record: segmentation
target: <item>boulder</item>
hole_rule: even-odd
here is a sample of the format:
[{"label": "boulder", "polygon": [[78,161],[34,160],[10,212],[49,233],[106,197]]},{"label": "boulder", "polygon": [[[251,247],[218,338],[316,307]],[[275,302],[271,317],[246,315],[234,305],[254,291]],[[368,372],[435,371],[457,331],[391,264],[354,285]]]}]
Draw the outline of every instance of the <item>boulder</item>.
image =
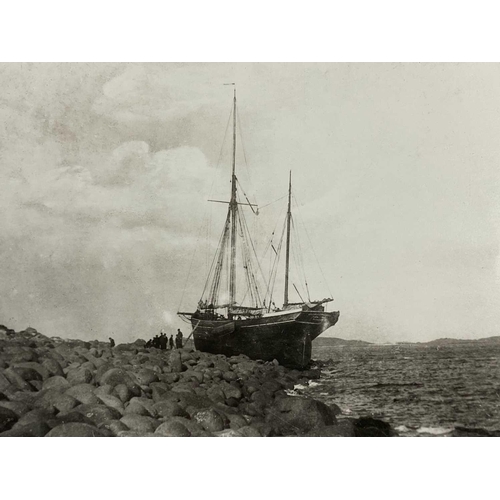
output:
[{"label": "boulder", "polygon": [[99,398],[94,394],[96,387],[87,383],[83,383],[72,386],[64,392],[76,399],[81,403],[86,404],[99,404],[100,402]]},{"label": "boulder", "polygon": [[[41,364],[37,362],[22,362],[11,365],[18,373],[22,370],[21,376],[26,380],[45,380],[51,376],[49,370]],[[31,370],[35,371],[39,376],[34,375]]]},{"label": "boulder", "polygon": [[78,401],[74,398],[55,389],[42,390],[33,404],[35,408],[41,408],[49,410],[49,411],[54,408],[63,414],[68,412],[78,405]]},{"label": "boulder", "polygon": [[210,432],[203,429],[197,422],[183,417],[176,416],[174,417],[168,417],[167,421],[170,423],[177,422],[181,424],[190,432],[193,437],[197,437],[212,436]]},{"label": "boulder", "polygon": [[229,427],[232,429],[239,429],[239,428],[247,426],[248,424],[247,420],[241,415],[237,414],[227,414],[230,424],[229,422]]},{"label": "boulder", "polygon": [[0,434],[0,437],[44,437],[51,429],[47,422],[43,421],[37,421],[22,425],[15,425],[11,429]]},{"label": "boulder", "polygon": [[267,409],[266,422],[270,424],[275,432],[279,435],[298,434],[305,433],[317,427],[322,427],[335,424],[336,422],[334,412],[325,404],[310,398],[302,397],[287,397],[274,400],[274,403]]},{"label": "boulder", "polygon": [[174,373],[178,373],[182,372],[182,362],[181,355],[179,351],[173,351],[171,354],[169,363]]},{"label": "boulder", "polygon": [[237,387],[236,386],[226,382],[220,382],[220,387],[222,390],[226,399],[234,398],[234,399],[238,400],[242,398],[242,391]]},{"label": "boulder", "polygon": [[64,374],[63,369],[61,365],[57,360],[49,358],[46,358],[41,361],[41,366],[46,369],[50,376],[58,375],[59,376],[64,376]]},{"label": "boulder", "polygon": [[215,432],[220,431],[224,429],[224,422],[221,416],[218,412],[213,409],[206,409],[208,410],[197,411],[193,416],[193,420],[199,424],[204,430],[211,432]]},{"label": "boulder", "polygon": [[158,377],[157,373],[153,370],[149,369],[141,369],[135,374],[138,381],[140,385],[148,385],[159,380]]},{"label": "boulder", "polygon": [[112,420],[107,422],[100,428],[108,430],[112,435],[116,436],[121,432],[126,431],[130,430],[129,429],[124,423],[119,420]]},{"label": "boulder", "polygon": [[157,414],[161,417],[171,417],[173,416],[188,417],[188,413],[176,402],[171,400],[165,400],[154,403],[154,408]]},{"label": "boulder", "polygon": [[138,432],[142,435],[149,433],[154,433],[159,424],[156,420],[151,417],[133,414],[124,415],[120,420],[120,421],[127,426],[130,430]]},{"label": "boulder", "polygon": [[339,422],[335,425],[314,428],[303,436],[307,437],[354,437],[355,433],[353,421],[347,419]]},{"label": "boulder", "polygon": [[354,433],[355,437],[389,437],[396,436],[397,434],[388,423],[384,422],[380,420],[369,417],[363,417],[358,419],[353,422],[354,429]]},{"label": "boulder", "polygon": [[14,390],[16,390],[7,377],[3,374],[3,370],[0,369],[0,392],[4,393],[5,392],[10,392]]},{"label": "boulder", "polygon": [[226,361],[224,359],[220,359],[215,360],[213,364],[215,369],[219,370],[222,372],[224,372],[230,370],[230,364]]},{"label": "boulder", "polygon": [[179,373],[168,373],[168,372],[163,374],[160,378],[164,383],[169,384],[173,384],[179,381],[180,377]]},{"label": "boulder", "polygon": [[152,417],[150,413],[143,405],[136,401],[130,401],[130,402],[125,408],[123,414],[126,415],[132,414],[145,416]]},{"label": "boulder", "polygon": [[95,387],[94,394],[99,397],[102,395],[109,394],[109,395],[113,393],[114,389],[112,386],[108,385],[103,385],[101,386]]},{"label": "boulder", "polygon": [[23,362],[38,361],[38,357],[34,349],[28,347],[12,345],[4,348],[4,353],[9,360],[11,364]]},{"label": "boulder", "polygon": [[238,375],[234,372],[230,370],[226,370],[228,371],[224,371],[222,375],[223,379],[228,382],[235,381],[238,379]]},{"label": "boulder", "polygon": [[87,424],[81,423],[67,423],[58,426],[52,429],[45,437],[104,437],[105,433],[100,430],[96,427]]},{"label": "boulder", "polygon": [[110,394],[102,394],[96,397],[104,404],[109,407],[114,408],[120,412],[122,415],[124,410],[124,406],[121,400],[117,397]]},{"label": "boulder", "polygon": [[83,366],[78,368],[69,370],[66,376],[67,380],[71,385],[88,384],[93,384],[94,380],[93,372],[89,369]]},{"label": "boulder", "polygon": [[42,390],[43,386],[43,382],[40,380],[32,380],[28,383],[37,391],[38,391]]},{"label": "boulder", "polygon": [[0,407],[0,433],[10,430],[13,426],[18,420],[18,417],[15,412],[7,408]]},{"label": "boulder", "polygon": [[17,422],[14,426],[22,426],[34,424],[38,424],[46,422],[54,417],[55,410],[50,411],[48,410],[38,408],[30,411],[24,414]]},{"label": "boulder", "polygon": [[4,376],[6,377],[12,386],[14,386],[17,390],[24,391],[33,391],[34,387],[30,383],[23,379],[21,375],[11,367],[9,367],[3,371]]},{"label": "boulder", "polygon": [[261,432],[260,434],[259,430],[252,426],[247,425],[238,429],[238,432],[240,436],[245,437],[262,437]]},{"label": "boulder", "polygon": [[226,399],[226,397],[225,393],[221,387],[217,384],[213,385],[207,389],[207,397],[212,401],[216,403],[224,403]]},{"label": "boulder", "polygon": [[159,401],[163,395],[169,391],[169,387],[166,383],[162,382],[155,382],[151,383],[150,387],[152,391],[152,399],[155,401]]},{"label": "boulder", "polygon": [[42,389],[45,390],[65,390],[70,387],[70,383],[64,377],[59,375],[55,375],[50,377],[43,382]]},{"label": "boulder", "polygon": [[156,436],[169,437],[190,437],[191,435],[190,431],[181,423],[177,421],[167,421],[159,425],[154,433]]},{"label": "boulder", "polygon": [[119,384],[114,387],[113,395],[114,394],[124,403],[128,402],[133,396],[132,391],[124,384]]},{"label": "boulder", "polygon": [[2,400],[4,401],[0,401],[0,407],[6,408],[12,411],[16,414],[18,418],[20,418],[29,411],[31,410],[30,405],[24,402],[20,402],[12,401],[6,400],[8,401]]},{"label": "boulder", "polygon": [[112,420],[117,420],[122,417],[121,413],[115,408],[108,407],[102,404],[98,404],[86,405],[82,404],[75,408],[75,410],[84,415],[94,423],[98,427],[100,427],[106,423]]},{"label": "boulder", "polygon": [[124,385],[130,390],[131,394],[135,396],[139,396],[141,391],[139,386],[135,378],[132,374],[121,368],[112,368],[104,373],[100,379],[100,385],[108,384],[114,387],[120,385]]}]

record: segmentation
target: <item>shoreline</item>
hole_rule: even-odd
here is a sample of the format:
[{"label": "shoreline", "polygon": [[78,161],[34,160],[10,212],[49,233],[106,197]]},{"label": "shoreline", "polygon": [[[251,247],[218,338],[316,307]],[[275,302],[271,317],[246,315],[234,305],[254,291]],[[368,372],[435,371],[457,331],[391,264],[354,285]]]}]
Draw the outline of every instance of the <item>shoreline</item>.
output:
[{"label": "shoreline", "polygon": [[0,330],[0,437],[149,437],[200,437],[207,436],[234,437],[313,436],[378,437],[396,436],[397,432],[387,423],[370,417],[336,419],[342,413],[338,406],[294,393],[295,385],[305,385],[321,376],[321,361],[312,369],[302,371],[284,368],[276,362],[253,361],[243,355],[230,357],[196,351],[188,346],[170,351],[144,347],[145,342],[141,340],[111,348],[108,342],[68,340],[43,335],[32,328],[19,332]]}]

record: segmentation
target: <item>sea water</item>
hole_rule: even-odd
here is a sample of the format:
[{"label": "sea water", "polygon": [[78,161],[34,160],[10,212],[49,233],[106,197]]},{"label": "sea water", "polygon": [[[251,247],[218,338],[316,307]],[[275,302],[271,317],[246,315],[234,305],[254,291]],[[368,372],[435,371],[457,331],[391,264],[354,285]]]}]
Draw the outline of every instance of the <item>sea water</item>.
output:
[{"label": "sea water", "polygon": [[372,416],[387,421],[403,436],[421,436],[448,435],[455,427],[480,428],[487,430],[500,430],[500,345],[490,345],[472,342],[465,344],[444,345],[420,344],[345,346],[333,346],[317,345],[313,347],[313,360],[332,361],[322,368],[322,378],[302,388],[297,388],[297,392],[307,394],[326,403],[335,403],[341,408],[343,415],[349,417]]}]

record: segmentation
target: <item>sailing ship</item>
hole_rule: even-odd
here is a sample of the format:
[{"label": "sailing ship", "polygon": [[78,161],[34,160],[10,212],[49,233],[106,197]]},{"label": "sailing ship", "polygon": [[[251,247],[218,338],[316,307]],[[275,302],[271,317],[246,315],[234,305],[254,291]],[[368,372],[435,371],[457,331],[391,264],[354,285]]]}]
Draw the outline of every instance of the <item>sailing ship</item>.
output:
[{"label": "sailing ship", "polygon": [[[276,360],[286,367],[304,369],[310,365],[312,346],[312,341],[323,332],[337,323],[340,312],[327,312],[325,306],[332,298],[314,301],[302,299],[296,286],[292,282],[301,302],[289,302],[289,291],[291,230],[292,218],[291,203],[292,195],[291,172],[288,189],[288,204],[285,223],[278,249],[271,245],[276,256],[267,283],[265,297],[260,293],[256,275],[260,265],[255,266],[252,260],[256,251],[252,244],[241,244],[242,262],[246,277],[246,286],[244,290],[244,299],[248,296],[253,301],[250,307],[237,302],[237,235],[251,237],[240,207],[249,206],[254,210],[255,204],[251,204],[242,188],[246,203],[238,200],[238,179],[236,175],[236,118],[237,108],[236,91],[235,89],[232,109],[233,127],[231,191],[228,205],[228,210],[222,233],[202,295],[195,312],[177,312],[191,323],[195,348],[201,351],[229,356],[244,354],[252,359],[268,361]],[[283,307],[278,308],[273,300],[273,290],[286,226],[284,293]],[[220,305],[222,274],[227,267],[228,299]]]}]

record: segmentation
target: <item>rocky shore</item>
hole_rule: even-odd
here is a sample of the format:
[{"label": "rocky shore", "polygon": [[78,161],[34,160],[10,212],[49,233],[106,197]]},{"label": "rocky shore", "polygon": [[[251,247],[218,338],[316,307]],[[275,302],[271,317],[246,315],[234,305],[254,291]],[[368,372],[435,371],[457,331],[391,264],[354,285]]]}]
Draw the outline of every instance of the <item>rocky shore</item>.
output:
[{"label": "rocky shore", "polygon": [[253,361],[243,355],[230,357],[205,353],[189,348],[166,351],[146,347],[143,340],[111,347],[108,343],[97,341],[64,340],[57,337],[48,337],[31,328],[18,332],[0,327],[0,437],[67,437],[150,436],[183,437],[195,436],[250,437],[285,436],[392,436],[397,434],[387,423],[370,418],[351,419],[343,418],[337,405],[327,405],[314,399],[296,395],[293,386],[321,377],[321,366],[305,371],[287,369],[276,362]]}]

